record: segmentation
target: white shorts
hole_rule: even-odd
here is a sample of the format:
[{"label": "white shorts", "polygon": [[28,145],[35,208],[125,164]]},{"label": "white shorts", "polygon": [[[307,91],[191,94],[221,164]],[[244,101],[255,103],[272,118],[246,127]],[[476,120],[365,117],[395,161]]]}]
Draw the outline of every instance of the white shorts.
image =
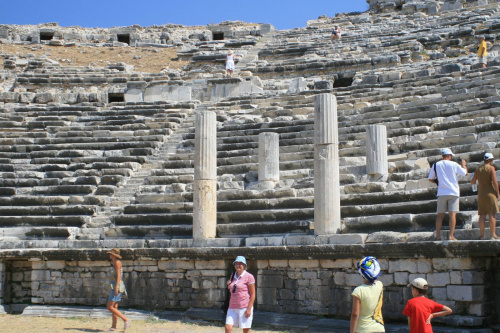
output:
[{"label": "white shorts", "polygon": [[238,309],[228,309],[227,315],[226,318],[226,325],[232,325],[243,329],[247,328],[251,328],[251,326],[253,318],[253,308],[252,306],[251,315],[247,318],[245,315],[246,308]]},{"label": "white shorts", "polygon": [[445,195],[443,196],[438,196],[437,201],[437,213],[454,212],[458,212],[459,210],[459,197],[451,195]]},{"label": "white shorts", "polygon": [[480,57],[479,58],[479,63],[482,64],[487,64],[487,58],[486,56],[482,56]]}]

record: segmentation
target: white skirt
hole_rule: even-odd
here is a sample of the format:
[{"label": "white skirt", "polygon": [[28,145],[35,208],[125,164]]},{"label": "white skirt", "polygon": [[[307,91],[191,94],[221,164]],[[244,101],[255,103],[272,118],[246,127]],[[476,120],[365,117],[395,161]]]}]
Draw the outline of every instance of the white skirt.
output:
[{"label": "white skirt", "polygon": [[232,60],[228,60],[226,63],[226,70],[233,70],[234,72],[235,66],[234,61]]}]

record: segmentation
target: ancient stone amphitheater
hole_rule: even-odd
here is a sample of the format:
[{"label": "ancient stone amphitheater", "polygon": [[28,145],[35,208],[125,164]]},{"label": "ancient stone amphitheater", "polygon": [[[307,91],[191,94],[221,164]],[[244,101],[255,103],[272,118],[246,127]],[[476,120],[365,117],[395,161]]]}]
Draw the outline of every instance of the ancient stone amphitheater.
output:
[{"label": "ancient stone amphitheater", "polygon": [[[130,293],[122,306],[151,311],[184,311],[185,316],[217,317],[225,298],[225,285],[235,255],[247,255],[250,270],[257,278],[257,310],[262,321],[321,332],[344,332],[347,322],[327,318],[348,319],[352,289],[362,282],[354,263],[365,255],[374,255],[381,260],[385,288],[383,312],[386,322],[396,324],[394,331],[402,330],[404,304],[411,296],[407,283],[417,276],[429,280],[432,298],[453,308],[454,315],[435,321],[446,326],[440,331],[493,332],[500,322],[500,242],[478,240],[476,196],[470,187],[471,174],[460,179],[461,194],[455,242],[433,241],[437,189],[427,179],[431,164],[440,159],[441,148],[448,147],[467,162],[471,173],[480,165],[484,151],[500,156],[500,62],[498,42],[500,38],[500,6],[496,0],[419,1],[371,0],[369,12],[349,13],[308,21],[306,27],[277,32],[271,25],[230,22],[202,27],[167,26],[91,29],[50,26],[0,26],[0,41],[4,44],[134,48],[177,48],[177,57],[190,63],[181,70],[166,69],[158,73],[141,73],[125,63],[88,67],[70,66],[46,57],[4,54],[0,78],[0,308],[13,313],[50,306],[104,306],[111,269],[105,250],[118,246],[123,251],[126,286]],[[215,198],[195,198],[199,184],[196,175],[200,152],[195,151],[198,116],[215,114],[216,138],[216,174],[213,178]],[[335,143],[337,174],[319,180],[315,160],[315,122],[325,96],[337,117],[338,139]],[[317,206],[340,216],[334,233],[318,225]],[[484,35],[490,47],[487,69],[479,68],[476,53],[478,35]],[[192,224],[196,213],[203,229],[212,222],[204,214],[216,213],[215,233],[197,236]],[[234,49],[238,60],[234,78],[224,78],[224,59],[229,49]],[[318,202],[318,191],[339,197],[340,209]],[[369,138],[366,128],[383,129],[388,139]],[[329,41],[333,24],[343,27],[342,40]],[[386,161],[371,161],[376,150],[387,151]],[[279,138],[279,163],[277,148],[269,147],[274,138]],[[371,173],[371,163],[380,168]],[[275,171],[260,170],[275,165]]]}]

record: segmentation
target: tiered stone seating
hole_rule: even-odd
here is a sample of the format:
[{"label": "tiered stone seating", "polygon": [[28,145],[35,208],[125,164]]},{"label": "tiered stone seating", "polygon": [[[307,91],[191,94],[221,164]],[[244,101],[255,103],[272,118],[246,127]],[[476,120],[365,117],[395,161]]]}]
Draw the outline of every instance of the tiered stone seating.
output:
[{"label": "tiered stone seating", "polygon": [[106,206],[118,187],[126,183],[131,176],[187,116],[194,103],[178,104],[158,103],[152,104],[125,104],[121,105],[102,109],[92,106],[28,106],[5,110],[4,130],[0,139],[0,152],[3,172],[0,184],[3,198],[0,210],[3,214],[0,222],[2,236],[23,238],[78,237],[80,227],[94,227],[100,225],[91,219],[107,213]]},{"label": "tiered stone seating", "polygon": [[[408,7],[400,13],[349,14],[309,21],[307,27],[270,34],[259,42],[254,38],[242,38],[239,43],[201,41],[180,51],[179,56],[193,60],[193,72],[204,63],[214,61],[228,48],[253,49],[235,72],[258,75],[263,79],[261,93],[221,99],[217,102],[204,102],[199,108],[213,110],[218,115],[218,237],[236,237],[312,234],[314,226],[313,113],[315,95],[332,91],[338,102],[341,209],[343,232],[364,234],[382,231],[417,232],[434,230],[435,187],[426,180],[430,165],[439,159],[441,147],[451,147],[456,154],[468,160],[471,173],[478,167],[483,152],[487,150],[497,154],[499,125],[498,66],[476,70],[474,50],[476,34],[495,34],[498,8],[491,6],[474,9],[466,9],[436,16],[415,13]],[[3,110],[0,127],[6,129],[0,141],[0,166],[4,171],[2,192],[6,198],[21,195],[40,198],[61,197],[89,214],[74,214],[93,218],[76,226],[96,227],[107,238],[191,238],[194,144],[193,109],[196,104],[116,103],[105,107],[107,101],[96,99],[70,107],[21,105],[33,101],[9,95],[3,97],[4,103],[21,103]],[[93,87],[108,84],[124,88],[127,83],[169,80],[168,75],[132,73],[126,68],[64,68],[34,61],[28,71],[17,75],[16,86],[43,91],[47,87],[78,86]],[[370,123],[387,126],[390,165],[388,178],[374,181],[366,175],[365,129]],[[258,133],[275,131],[280,137],[280,182],[274,190],[260,188],[258,181]],[[461,179],[461,211],[458,218],[461,226],[476,226],[476,202],[467,177]],[[297,93],[287,90],[290,79],[300,75],[306,78],[308,88]],[[345,30],[341,41],[329,42],[333,24],[340,24]],[[203,91],[204,80],[191,80],[190,84],[202,98],[211,95]],[[20,210],[5,208],[13,215]],[[34,209],[42,217],[49,213]],[[316,83],[334,80],[333,85]],[[194,77],[190,71],[184,78]]]}]

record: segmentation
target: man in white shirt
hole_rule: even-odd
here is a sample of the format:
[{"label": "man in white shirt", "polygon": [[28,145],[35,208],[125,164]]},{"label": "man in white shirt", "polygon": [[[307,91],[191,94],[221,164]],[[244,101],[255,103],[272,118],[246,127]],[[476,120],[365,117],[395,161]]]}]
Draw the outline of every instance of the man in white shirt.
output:
[{"label": "man in white shirt", "polygon": [[449,148],[444,148],[442,151],[442,160],[437,162],[432,166],[428,177],[429,181],[438,185],[437,200],[436,236],[437,241],[441,239],[440,233],[445,213],[448,212],[449,216],[449,226],[450,230],[449,235],[449,240],[456,240],[454,234],[456,223],[456,214],[459,210],[459,198],[460,194],[458,180],[458,175],[465,176],[468,172],[465,160],[459,158],[460,165],[452,161],[451,160],[454,155]]}]

